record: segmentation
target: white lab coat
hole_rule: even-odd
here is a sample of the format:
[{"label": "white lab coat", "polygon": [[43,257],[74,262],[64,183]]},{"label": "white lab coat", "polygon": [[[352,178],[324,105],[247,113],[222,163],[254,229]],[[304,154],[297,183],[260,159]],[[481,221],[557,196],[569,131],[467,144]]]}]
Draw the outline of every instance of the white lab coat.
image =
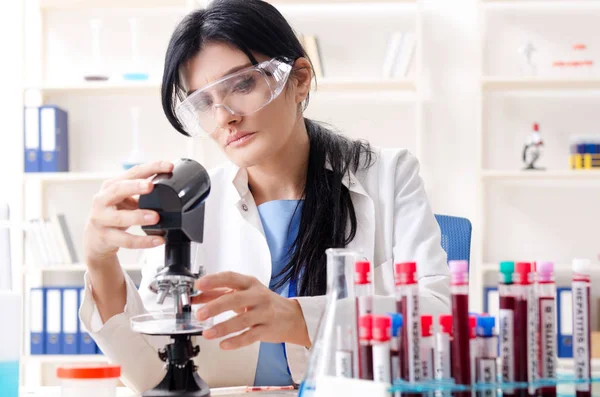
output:
[{"label": "white lab coat", "polygon": [[[386,297],[377,300],[386,304],[381,310],[394,309],[394,285],[393,264],[398,261],[417,260],[422,313],[438,314],[449,312],[449,272],[445,253],[442,248],[440,230],[427,199],[416,158],[407,151],[398,149],[375,149],[377,154],[371,167],[346,177],[342,183],[349,188],[357,217],[358,225],[356,236],[347,248],[362,250],[363,255],[375,265],[374,280],[375,294]],[[271,276],[271,258],[258,211],[248,186],[247,172],[230,164],[210,171],[212,190],[206,201],[204,244],[192,246],[193,263],[202,264],[208,273],[228,270],[254,276],[268,287]],[[86,274],[86,293],[80,309],[81,320],[101,349],[111,362],[121,365],[123,382],[138,392],[154,387],[164,376],[164,363],[159,360],[155,349],[164,347],[168,340],[164,337],[149,337],[130,331],[130,317],[160,308],[155,304],[156,296],[147,289],[156,271],[164,262],[164,247],[148,250],[148,260],[143,270],[143,278],[139,291],[127,274],[127,302],[123,313],[112,317],[103,325],[91,294],[91,287]],[[202,350],[195,360],[201,375],[211,387],[253,385],[259,350],[259,343],[234,351],[221,351],[217,341],[207,341],[200,337],[196,339]],[[297,297],[302,310],[311,341],[315,339],[319,319],[325,304],[325,296]],[[295,382],[301,382],[306,366],[309,352],[304,346],[286,344],[289,369]],[[218,322],[230,317],[230,312],[214,319]],[[172,303],[166,302],[164,308],[172,309]]]}]

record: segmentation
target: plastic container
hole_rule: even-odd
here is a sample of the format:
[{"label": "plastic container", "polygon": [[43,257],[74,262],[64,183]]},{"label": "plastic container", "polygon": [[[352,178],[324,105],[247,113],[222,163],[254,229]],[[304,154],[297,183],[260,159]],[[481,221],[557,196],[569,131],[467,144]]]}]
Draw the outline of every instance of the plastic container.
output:
[{"label": "plastic container", "polygon": [[57,368],[57,378],[61,380],[61,397],[115,397],[116,395],[118,378],[120,377],[120,366],[110,365],[100,365],[96,366],[64,366]]},{"label": "plastic container", "polygon": [[21,342],[21,299],[19,294],[15,292],[0,290],[0,317],[4,325],[0,329],[0,337],[2,341],[0,344],[0,396],[5,397],[18,397],[19,393],[19,362]]}]

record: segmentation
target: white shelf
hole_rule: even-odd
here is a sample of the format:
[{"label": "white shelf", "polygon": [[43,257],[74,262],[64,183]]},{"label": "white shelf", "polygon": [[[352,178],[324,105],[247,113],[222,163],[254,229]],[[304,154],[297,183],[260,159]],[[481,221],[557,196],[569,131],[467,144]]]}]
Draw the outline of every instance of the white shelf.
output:
[{"label": "white shelf", "polygon": [[[74,272],[85,272],[88,268],[83,264],[66,264],[64,265],[41,266],[27,266],[23,268],[26,273],[51,273]],[[133,272],[142,270],[142,265],[132,264],[126,264],[121,266],[123,270]]]},{"label": "white shelf", "polygon": [[[41,91],[45,94],[82,94],[107,95],[134,91],[160,93],[160,82],[153,81],[133,82],[116,82],[106,81],[104,82],[87,82],[60,84],[44,84],[38,87],[30,86],[25,90],[37,90]],[[367,80],[358,80],[327,78],[322,78],[317,80],[317,90],[329,92],[344,91],[412,91],[416,90],[416,82],[411,79]]]},{"label": "white shelf", "polygon": [[535,9],[536,11],[545,10],[550,11],[560,9],[578,9],[576,8],[585,9],[600,7],[600,2],[596,0],[519,0],[481,0],[481,3],[485,5],[488,9],[508,9],[512,10],[519,9]]},{"label": "white shelf", "polygon": [[[54,9],[79,9],[102,8],[178,8],[191,7],[195,8],[203,5],[204,1],[184,0],[129,0],[125,1],[113,0],[40,0],[40,7],[47,10]],[[325,0],[267,0],[271,3],[276,5],[285,4],[337,4],[374,3],[401,3],[416,4],[418,0]]]},{"label": "white shelf", "polygon": [[90,82],[85,81],[77,82],[55,83],[45,83],[38,86],[32,85],[26,86],[25,90],[38,90],[46,94],[61,94],[68,93],[91,94],[103,94],[107,95],[112,94],[125,93],[133,91],[155,93],[160,93],[161,82],[153,80],[139,81],[128,81],[116,80],[114,81],[109,80]]},{"label": "white shelf", "polygon": [[487,170],[483,170],[480,174],[483,180],[501,179],[512,180],[529,180],[533,181],[559,179],[578,180],[596,180],[600,181],[600,170],[559,170],[537,171],[509,171]]},{"label": "white shelf", "polygon": [[[486,263],[479,267],[483,273],[499,273],[499,263]],[[568,263],[554,263],[554,269],[555,273],[563,273],[572,271],[572,265]],[[600,266],[596,266],[592,265],[590,271],[595,273],[600,272]]]},{"label": "white shelf", "polygon": [[89,363],[108,362],[108,358],[105,356],[100,354],[98,355],[29,355],[23,356],[23,359],[29,362],[50,363],[55,363],[59,364],[66,363]]},{"label": "white shelf", "polygon": [[114,177],[119,173],[115,172],[62,172],[58,173],[24,173],[24,182],[56,182],[63,183],[61,182],[103,181]]},{"label": "white shelf", "polygon": [[600,78],[521,78],[499,77],[484,77],[481,82],[483,90],[503,90],[507,91],[520,90],[524,91],[527,90],[600,90]]}]

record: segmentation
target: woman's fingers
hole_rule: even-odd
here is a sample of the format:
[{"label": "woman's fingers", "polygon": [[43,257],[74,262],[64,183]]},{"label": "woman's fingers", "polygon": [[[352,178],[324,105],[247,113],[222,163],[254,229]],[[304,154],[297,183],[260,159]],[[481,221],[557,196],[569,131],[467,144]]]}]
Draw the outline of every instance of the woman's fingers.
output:
[{"label": "woman's fingers", "polygon": [[220,314],[231,310],[238,311],[243,308],[255,306],[260,300],[260,296],[256,292],[243,290],[245,291],[236,291],[232,293],[226,294],[208,303],[196,312],[197,318],[202,321]]},{"label": "woman's fingers", "polygon": [[119,176],[115,179],[113,181],[129,180],[134,179],[143,179],[148,178],[156,174],[163,173],[171,172],[173,169],[173,163],[165,161],[157,161],[155,162],[137,165],[131,168],[124,173]]},{"label": "woman's fingers", "polygon": [[159,220],[159,215],[155,211],[147,210],[116,210],[112,208],[108,208],[100,212],[94,217],[94,222],[98,225],[108,227],[115,227],[125,229],[132,226],[140,225],[140,226],[156,224]]},{"label": "woman's fingers", "polygon": [[228,288],[222,288],[218,289],[210,290],[200,293],[202,294],[195,296],[191,298],[191,304],[204,304],[212,301],[226,294],[230,293],[234,291]]},{"label": "woman's fingers", "polygon": [[219,288],[229,288],[239,290],[245,290],[260,282],[255,277],[249,276],[234,272],[228,271],[218,273],[210,274],[202,277],[196,281],[195,285],[198,290],[204,291]]},{"label": "woman's fingers", "polygon": [[94,198],[94,204],[101,207],[108,207],[116,205],[120,203],[127,198],[132,196],[146,194],[152,191],[153,185],[151,181],[144,179],[136,179],[134,180],[121,180],[110,183],[106,188],[102,189],[100,193]]},{"label": "woman's fingers", "polygon": [[104,232],[102,237],[106,241],[115,246],[133,249],[150,248],[164,244],[164,238],[157,236],[137,236],[117,229],[107,228]]},{"label": "woman's fingers", "polygon": [[239,314],[228,320],[218,324],[203,332],[204,339],[212,339],[226,336],[232,333],[244,330],[260,323],[263,317],[261,309],[255,309]]},{"label": "woman's fingers", "polygon": [[220,343],[220,347],[225,350],[231,350],[241,348],[252,344],[262,339],[259,337],[265,332],[267,327],[263,325],[258,325],[249,329],[241,334],[225,340]]}]

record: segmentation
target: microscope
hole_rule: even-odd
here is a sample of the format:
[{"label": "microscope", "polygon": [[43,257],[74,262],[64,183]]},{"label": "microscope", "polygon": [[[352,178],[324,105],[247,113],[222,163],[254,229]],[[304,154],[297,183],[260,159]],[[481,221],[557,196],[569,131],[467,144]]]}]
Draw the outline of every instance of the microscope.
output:
[{"label": "microscope", "polygon": [[143,397],[210,397],[210,389],[206,383],[199,375],[192,359],[199,354],[200,348],[192,344],[192,336],[201,335],[205,325],[196,320],[192,312],[191,298],[199,293],[194,288],[194,282],[203,274],[203,268],[197,273],[192,273],[191,256],[191,242],[203,243],[205,201],[210,192],[211,185],[209,175],[203,166],[191,159],[181,159],[174,163],[174,170],[170,173],[156,175],[153,180],[154,187],[151,193],[139,196],[139,208],[156,211],[160,218],[158,224],[142,227],[146,234],[163,236],[166,240],[165,249],[165,264],[157,273],[150,286],[151,290],[157,294],[157,302],[162,305],[169,296],[174,302],[174,313],[147,314],[131,318],[132,330],[149,335],[167,335],[174,341],[158,352],[159,358],[165,362],[167,373],[161,382],[153,389],[142,394]]}]

